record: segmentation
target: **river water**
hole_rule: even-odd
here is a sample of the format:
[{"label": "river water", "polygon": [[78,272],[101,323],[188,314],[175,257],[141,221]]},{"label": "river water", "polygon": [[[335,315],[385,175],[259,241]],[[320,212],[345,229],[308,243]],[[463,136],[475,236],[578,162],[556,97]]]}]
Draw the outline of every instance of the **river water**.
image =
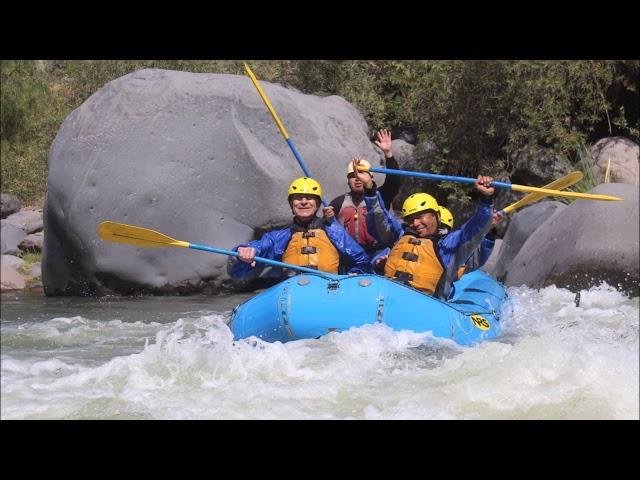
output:
[{"label": "river water", "polygon": [[235,342],[227,325],[232,307],[251,295],[164,297],[47,298],[35,293],[3,294],[1,300],[1,419],[639,419],[639,302],[605,285],[582,291],[579,307],[572,292],[554,287],[535,290],[524,287],[508,289],[513,301],[511,314],[503,322],[503,335],[497,340],[466,348],[422,334],[391,331],[383,325],[373,325],[313,340],[269,344],[254,338]]}]

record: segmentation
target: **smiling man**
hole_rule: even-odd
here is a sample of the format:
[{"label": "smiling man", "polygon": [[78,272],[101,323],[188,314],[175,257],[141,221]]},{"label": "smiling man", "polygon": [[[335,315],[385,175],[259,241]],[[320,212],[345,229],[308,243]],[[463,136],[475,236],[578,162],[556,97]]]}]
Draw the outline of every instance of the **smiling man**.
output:
[{"label": "smiling man", "polygon": [[[231,277],[238,278],[245,277],[258,272],[261,266],[256,267],[255,256],[266,258],[335,274],[342,273],[356,274],[370,272],[369,260],[365,252],[356,241],[352,239],[342,226],[331,219],[323,219],[316,215],[321,204],[322,188],[318,182],[308,177],[303,177],[292,181],[288,191],[288,199],[294,218],[290,227],[266,233],[262,238],[233,248],[239,253],[238,259],[232,258],[228,265],[228,272]],[[283,272],[287,275],[295,272]]]},{"label": "smiling man", "polygon": [[[457,278],[457,270],[479,246],[483,238],[491,227],[494,188],[490,187],[493,177],[477,176],[476,187],[481,194],[475,215],[457,230],[445,235],[439,232],[440,208],[434,197],[425,193],[416,193],[409,196],[402,206],[404,225],[390,217],[391,222],[386,222],[385,232],[393,234],[398,240],[392,249],[385,249],[372,259],[372,263],[378,268],[384,266],[384,276],[395,279],[424,292],[445,299],[449,296],[451,285]],[[375,215],[372,208],[367,215]],[[369,202],[376,202],[372,197]]]}]

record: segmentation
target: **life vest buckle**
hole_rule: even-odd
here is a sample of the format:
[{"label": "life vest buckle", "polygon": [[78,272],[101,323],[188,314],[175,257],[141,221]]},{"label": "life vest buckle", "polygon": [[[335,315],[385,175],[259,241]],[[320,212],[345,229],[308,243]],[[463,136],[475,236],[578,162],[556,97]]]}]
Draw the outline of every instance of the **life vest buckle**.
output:
[{"label": "life vest buckle", "polygon": [[402,257],[405,260],[413,262],[417,262],[418,258],[418,255],[412,252],[403,252]]},{"label": "life vest buckle", "polygon": [[417,238],[409,238],[408,242],[413,245],[421,245],[421,240]]},{"label": "life vest buckle", "polygon": [[408,282],[413,280],[413,274],[403,271],[396,271],[395,276],[395,278],[403,282]]},{"label": "life vest buckle", "polygon": [[304,254],[315,254],[317,249],[313,246],[305,246],[301,248],[301,253]]},{"label": "life vest buckle", "polygon": [[306,231],[308,232],[303,232],[302,235],[303,238],[315,238],[315,232],[311,231]]}]

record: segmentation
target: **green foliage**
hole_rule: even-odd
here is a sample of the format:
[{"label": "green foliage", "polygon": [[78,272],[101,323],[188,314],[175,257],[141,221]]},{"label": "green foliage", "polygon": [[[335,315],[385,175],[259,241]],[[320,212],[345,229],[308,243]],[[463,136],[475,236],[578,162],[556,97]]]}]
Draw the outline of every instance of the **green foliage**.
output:
[{"label": "green foliage", "polygon": [[24,61],[2,61],[0,71],[2,86],[0,93],[1,98],[0,109],[0,136],[3,141],[10,140],[29,133],[29,116],[33,114],[36,103],[46,90],[44,83],[36,76],[33,63]]},{"label": "green foliage", "polygon": [[[499,178],[511,173],[510,153],[527,144],[547,146],[578,163],[580,147],[604,136],[622,135],[639,142],[638,89],[640,60],[521,61],[513,60],[486,61],[480,60],[423,61],[419,60],[247,60],[260,80],[280,83],[309,94],[342,96],[360,111],[369,125],[371,135],[380,128],[394,128],[410,124],[417,132],[419,142],[433,141],[443,153],[420,166],[426,171],[472,177],[483,171]],[[46,157],[48,149],[65,117],[109,81],[142,68],[155,68],[195,72],[245,75],[243,61],[235,60],[56,60],[52,61],[2,61],[2,111],[1,119],[2,155],[2,191],[17,194],[25,203],[42,201],[46,186]],[[441,184],[441,196],[464,202],[465,189],[459,185]]]},{"label": "green foliage", "polygon": [[[31,271],[33,264],[37,263],[42,261],[42,252],[20,252],[20,258],[25,261],[18,269],[19,272],[24,275],[29,275]],[[37,277],[39,280],[40,276]]]},{"label": "green foliage", "polygon": [[2,191],[16,194],[24,202],[39,202],[43,196],[46,186],[46,153],[64,116],[69,112],[58,98],[53,94],[47,80],[34,61],[4,61],[0,61],[1,103],[0,125],[2,146],[0,153]]},{"label": "green foliage", "polygon": [[[568,189],[577,192],[587,193],[605,180],[602,178],[597,178],[592,167],[593,163],[590,151],[586,144],[582,143],[578,145],[576,156],[572,163],[583,173],[583,179],[579,182]],[[567,203],[570,203],[576,199],[561,199]]]}]

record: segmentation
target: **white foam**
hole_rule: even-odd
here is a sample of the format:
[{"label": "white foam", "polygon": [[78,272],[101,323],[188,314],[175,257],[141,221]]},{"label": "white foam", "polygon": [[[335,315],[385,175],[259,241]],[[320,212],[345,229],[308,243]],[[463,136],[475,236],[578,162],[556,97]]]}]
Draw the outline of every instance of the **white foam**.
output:
[{"label": "white foam", "polygon": [[145,418],[168,419],[233,418],[335,418],[340,419],[423,418],[427,419],[472,418],[639,418],[638,299],[630,299],[606,285],[581,292],[581,306],[574,305],[575,294],[552,286],[537,291],[523,287],[509,290],[513,303],[513,314],[504,321],[504,337],[469,348],[413,332],[394,332],[384,325],[370,325],[338,334],[332,333],[319,339],[285,343],[267,343],[255,338],[234,342],[225,321],[228,314],[189,314],[170,323],[104,321],[73,317],[3,327],[3,344],[2,369],[1,418]]}]

